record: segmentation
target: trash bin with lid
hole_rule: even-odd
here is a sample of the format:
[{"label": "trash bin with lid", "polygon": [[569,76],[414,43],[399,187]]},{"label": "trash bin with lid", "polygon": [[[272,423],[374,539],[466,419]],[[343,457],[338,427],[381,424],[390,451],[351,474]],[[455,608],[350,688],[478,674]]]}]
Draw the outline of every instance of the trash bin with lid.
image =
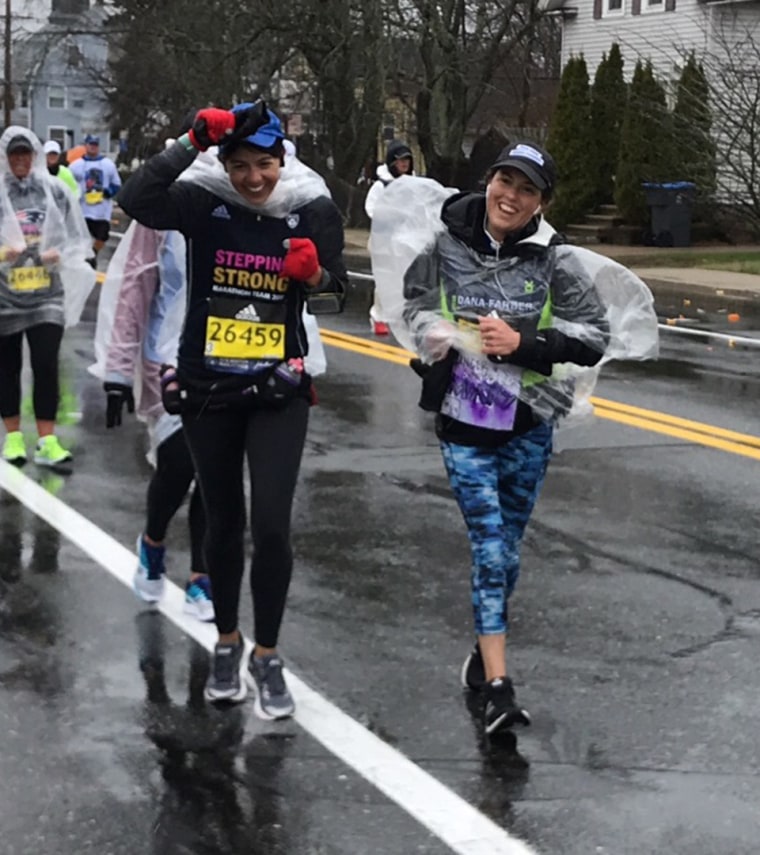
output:
[{"label": "trash bin with lid", "polygon": [[696,186],[693,182],[679,181],[661,183],[647,182],[643,183],[647,203],[651,211],[651,228],[653,244],[659,246],[685,247],[691,244],[691,219],[692,207],[696,192]]}]

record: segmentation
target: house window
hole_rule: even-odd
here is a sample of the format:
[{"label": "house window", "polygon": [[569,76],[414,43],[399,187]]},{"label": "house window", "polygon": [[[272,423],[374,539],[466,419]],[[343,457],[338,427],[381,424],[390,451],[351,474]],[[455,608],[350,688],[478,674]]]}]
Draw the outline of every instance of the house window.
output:
[{"label": "house window", "polygon": [[48,129],[47,139],[57,141],[63,150],[67,149],[66,135],[66,131],[64,127],[49,126]]},{"label": "house window", "polygon": [[69,67],[79,67],[82,63],[83,57],[78,45],[69,45],[68,48],[67,63]]},{"label": "house window", "polygon": [[382,136],[383,140],[387,142],[393,140],[395,133],[395,116],[391,113],[385,113],[383,119],[383,125]]},{"label": "house window", "polygon": [[51,109],[61,109],[65,108],[65,91],[63,87],[49,87],[48,92],[48,107]]},{"label": "house window", "polygon": [[624,0],[604,0],[604,16],[622,16],[624,13]]},{"label": "house window", "polygon": [[72,107],[75,109],[83,109],[85,104],[84,99],[80,98],[76,98],[72,100]]},{"label": "house window", "polygon": [[663,0],[645,0],[643,6],[642,11],[647,12],[651,11],[654,12],[659,11],[663,11],[665,7]]}]

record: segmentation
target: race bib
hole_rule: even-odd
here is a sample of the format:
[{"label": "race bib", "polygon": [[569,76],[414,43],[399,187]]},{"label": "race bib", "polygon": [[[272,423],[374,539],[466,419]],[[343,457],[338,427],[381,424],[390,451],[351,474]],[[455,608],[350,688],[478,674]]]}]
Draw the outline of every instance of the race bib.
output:
[{"label": "race bib", "polygon": [[11,291],[20,292],[26,292],[42,290],[50,287],[51,281],[49,273],[44,266],[37,266],[35,267],[18,267],[10,269],[8,277],[9,287]]},{"label": "race bib", "polygon": [[206,356],[227,359],[267,359],[283,360],[285,352],[285,324],[264,323],[213,316],[209,316],[207,322],[205,352]]},{"label": "race bib", "polygon": [[104,195],[102,190],[93,190],[85,192],[85,202],[90,205],[94,205],[98,204],[104,200]]},{"label": "race bib", "polygon": [[286,341],[286,307],[284,302],[271,303],[240,298],[212,297],[209,303],[209,312],[206,323],[204,350],[204,362],[214,371],[241,373],[255,373],[265,365],[285,359]]}]

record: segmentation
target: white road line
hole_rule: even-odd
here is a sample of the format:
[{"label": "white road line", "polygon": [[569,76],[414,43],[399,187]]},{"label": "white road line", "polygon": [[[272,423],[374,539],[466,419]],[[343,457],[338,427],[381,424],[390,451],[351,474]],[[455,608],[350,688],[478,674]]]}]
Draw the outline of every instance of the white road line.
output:
[{"label": "white road line", "polygon": [[[538,855],[535,851],[505,831],[398,751],[384,742],[311,688],[291,672],[287,672],[288,682],[297,705],[296,722],[343,762],[367,780],[459,855]],[[130,589],[135,566],[135,555],[83,516],[49,493],[18,469],[0,459],[0,487],[14,496],[38,516],[59,531],[104,569]],[[171,621],[208,650],[212,650],[216,639],[215,628],[185,615],[183,611],[184,593],[177,585],[169,582],[160,610]]]}]

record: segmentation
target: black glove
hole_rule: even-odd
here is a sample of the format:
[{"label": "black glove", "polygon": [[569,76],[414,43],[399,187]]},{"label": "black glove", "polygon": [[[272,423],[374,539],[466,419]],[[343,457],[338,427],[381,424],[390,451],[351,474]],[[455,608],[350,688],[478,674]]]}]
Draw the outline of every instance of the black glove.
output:
[{"label": "black glove", "polygon": [[179,384],[175,367],[167,364],[162,364],[159,371],[161,390],[161,397],[164,408],[170,415],[179,415],[182,411],[182,404],[181,389]]},{"label": "black glove", "polygon": [[106,422],[106,427],[111,428],[115,426],[120,426],[122,422],[122,411],[125,404],[129,413],[134,413],[135,409],[135,404],[132,389],[130,386],[124,384],[112,382],[105,382],[103,387],[107,395]]}]

